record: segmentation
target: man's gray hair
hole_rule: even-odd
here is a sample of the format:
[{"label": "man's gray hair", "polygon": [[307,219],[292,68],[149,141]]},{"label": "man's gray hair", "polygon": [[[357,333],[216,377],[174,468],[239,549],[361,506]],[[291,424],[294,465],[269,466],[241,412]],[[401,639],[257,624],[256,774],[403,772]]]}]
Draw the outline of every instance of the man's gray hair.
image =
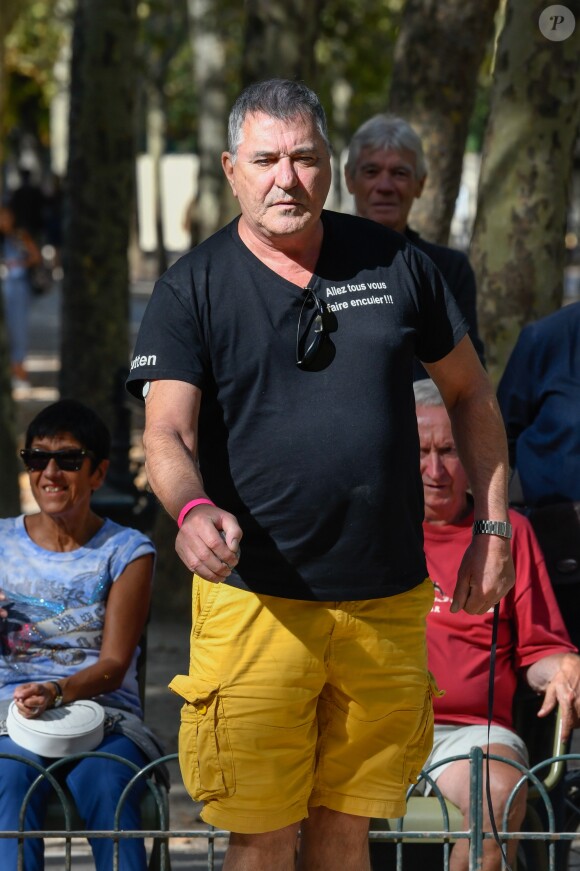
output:
[{"label": "man's gray hair", "polygon": [[247,115],[260,112],[283,121],[288,121],[300,116],[312,118],[329,151],[331,150],[328,134],[325,112],[315,92],[302,83],[284,79],[271,79],[247,86],[236,100],[231,110],[228,125],[228,148],[232,161],[235,162],[237,151],[242,139],[242,126]]},{"label": "man's gray hair", "polygon": [[402,118],[388,114],[379,114],[372,117],[361,125],[354,134],[351,140],[345,169],[352,178],[355,173],[357,164],[362,150],[366,148],[373,150],[394,150],[399,151],[406,149],[414,153],[416,160],[416,177],[420,182],[427,174],[427,167],[421,140],[415,130]]},{"label": "man's gray hair", "polygon": [[440,392],[434,382],[430,379],[424,379],[414,382],[413,386],[415,397],[415,404],[423,406],[444,406],[444,402]]}]

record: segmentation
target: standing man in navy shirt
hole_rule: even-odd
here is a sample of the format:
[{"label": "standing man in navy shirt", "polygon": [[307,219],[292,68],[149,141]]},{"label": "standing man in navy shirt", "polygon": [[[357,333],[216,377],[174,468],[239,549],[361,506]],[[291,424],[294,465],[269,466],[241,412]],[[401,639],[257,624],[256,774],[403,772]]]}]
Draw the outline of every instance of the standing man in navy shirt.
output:
[{"label": "standing man in navy shirt", "polygon": [[475,494],[474,535],[459,572],[452,608],[484,614],[513,584],[506,496],[507,456],[504,431],[493,390],[466,334],[467,326],[433,263],[401,236],[377,224],[323,210],[331,179],[330,152],[324,113],[315,94],[299,82],[272,80],[247,87],[233,106],[223,167],[242,215],[181,259],[158,281],[142,323],[128,387],[146,402],[145,452],[150,484],[179,527],[175,548],[195,576],[189,675],[177,675],[170,687],[184,698],[179,754],[184,781],[193,797],[204,802],[203,819],[232,832],[223,871],[294,871],[300,829],[299,869],[368,870],[368,818],[403,814],[406,787],[416,779],[432,742],[432,683],[426,663],[425,619],[434,598],[422,547],[423,492],[418,467],[419,448],[412,382],[414,358],[420,357],[441,390]]}]

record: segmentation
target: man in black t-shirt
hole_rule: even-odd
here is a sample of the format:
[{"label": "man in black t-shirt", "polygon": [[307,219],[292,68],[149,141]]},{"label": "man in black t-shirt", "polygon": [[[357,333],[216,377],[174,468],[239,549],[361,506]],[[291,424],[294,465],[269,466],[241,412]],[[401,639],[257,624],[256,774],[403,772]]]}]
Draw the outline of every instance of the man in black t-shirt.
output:
[{"label": "man in black t-shirt", "polygon": [[179,756],[184,782],[194,799],[204,801],[203,820],[231,831],[225,870],[294,871],[298,830],[300,834],[299,869],[368,870],[367,830],[371,816],[398,816],[404,812],[406,786],[414,781],[430,749],[432,730],[431,682],[425,658],[425,618],[433,601],[422,548],[423,509],[412,379],[415,355],[423,361],[442,392],[473,488],[477,529],[458,576],[453,609],[484,614],[513,584],[505,487],[507,465],[505,439],[492,388],[466,334],[466,325],[435,265],[402,237],[372,222],[322,210],[330,184],[330,152],[323,110],[315,94],[299,83],[275,79],[248,87],[233,106],[223,167],[242,215],[180,260],[157,282],[139,333],[127,388],[146,402],[145,451],[150,484],[179,527],[175,549],[194,574],[193,625],[189,675],[176,675],[170,687],[184,698]]},{"label": "man in black t-shirt", "polygon": [[[483,344],[478,334],[475,278],[472,267],[464,253],[449,247],[428,242],[408,226],[408,217],[415,200],[421,196],[427,175],[427,168],[421,140],[415,131],[404,119],[391,115],[379,114],[364,122],[352,136],[345,168],[345,179],[349,192],[353,195],[357,214],[375,221],[404,235],[417,247],[428,255],[441,272],[461,312],[467,321],[469,335],[481,362],[485,364]],[[415,379],[427,377],[424,367],[417,363],[415,369]]]}]

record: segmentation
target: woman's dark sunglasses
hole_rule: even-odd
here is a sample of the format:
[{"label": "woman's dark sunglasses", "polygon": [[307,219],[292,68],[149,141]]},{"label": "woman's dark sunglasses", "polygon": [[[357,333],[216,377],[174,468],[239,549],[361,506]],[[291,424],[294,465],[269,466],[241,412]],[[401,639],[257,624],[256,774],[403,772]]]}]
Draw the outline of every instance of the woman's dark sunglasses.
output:
[{"label": "woman's dark sunglasses", "polygon": [[51,459],[54,459],[58,467],[63,471],[76,472],[80,470],[85,458],[95,459],[95,455],[91,450],[73,448],[56,451],[49,451],[27,448],[20,450],[20,455],[28,471],[43,471],[47,466]]}]

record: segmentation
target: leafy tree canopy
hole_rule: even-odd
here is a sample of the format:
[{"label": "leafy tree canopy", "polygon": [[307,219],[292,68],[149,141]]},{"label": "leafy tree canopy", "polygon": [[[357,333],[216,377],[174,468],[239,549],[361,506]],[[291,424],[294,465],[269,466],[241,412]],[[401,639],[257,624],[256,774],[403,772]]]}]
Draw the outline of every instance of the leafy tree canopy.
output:
[{"label": "leafy tree canopy", "polygon": [[350,85],[350,100],[348,108],[348,125],[351,132],[370,116],[385,110],[392,65],[393,48],[397,38],[399,19],[405,0],[327,0],[323,8],[320,23],[320,33],[316,48],[317,63],[319,72],[318,82],[314,83],[328,112],[332,136],[332,119],[330,109],[333,102],[333,86],[338,77]]},{"label": "leafy tree canopy", "polygon": [[71,19],[73,0],[16,0],[15,11],[10,28],[5,38],[5,50],[4,63],[8,81],[5,111],[5,128],[8,134],[23,127],[36,134],[42,143],[48,143],[48,113],[50,102],[55,93],[54,66],[68,38],[68,26]]}]

